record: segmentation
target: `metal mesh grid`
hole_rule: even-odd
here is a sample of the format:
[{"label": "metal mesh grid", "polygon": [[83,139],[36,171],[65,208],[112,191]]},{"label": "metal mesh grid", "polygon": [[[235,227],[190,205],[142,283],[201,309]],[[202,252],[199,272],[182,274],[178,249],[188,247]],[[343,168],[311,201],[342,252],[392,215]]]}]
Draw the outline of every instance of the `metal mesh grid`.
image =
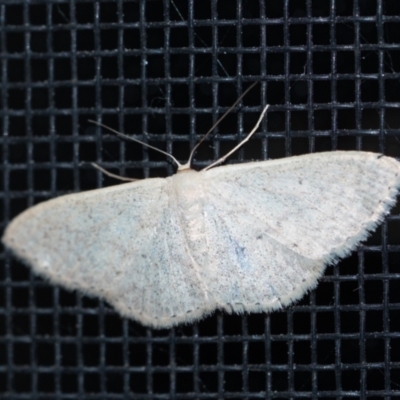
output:
[{"label": "metal mesh grid", "polygon": [[[214,138],[197,153],[194,166],[204,165],[222,154],[249,131],[264,104],[272,104],[260,133],[247,146],[230,159],[232,163],[333,149],[355,149],[377,151],[399,158],[400,100],[400,8],[397,0],[347,1],[276,0],[272,1],[193,0],[115,1],[0,1],[1,79],[1,110],[3,134],[1,140],[2,228],[14,216],[32,204],[52,197],[117,183],[93,170],[87,162],[96,161],[114,172],[135,177],[164,176],[173,173],[173,166],[161,156],[106,134],[86,122],[90,117],[166,149],[183,162],[196,141],[253,80],[263,81],[216,131]],[[400,222],[398,205],[377,232],[352,255],[335,267],[328,269],[318,288],[292,307],[269,315],[230,316],[219,312],[199,323],[170,330],[153,331],[120,317],[103,302],[50,286],[3,251],[1,255],[0,306],[0,391],[2,399],[72,399],[261,398],[398,398],[400,394],[400,283]]]}]

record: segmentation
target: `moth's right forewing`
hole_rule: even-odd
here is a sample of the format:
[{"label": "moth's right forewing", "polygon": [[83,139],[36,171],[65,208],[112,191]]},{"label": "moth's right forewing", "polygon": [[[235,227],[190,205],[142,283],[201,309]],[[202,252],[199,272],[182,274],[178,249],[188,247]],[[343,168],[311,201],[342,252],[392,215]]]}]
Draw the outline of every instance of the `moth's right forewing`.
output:
[{"label": "moth's right forewing", "polygon": [[[227,293],[221,301],[237,304],[238,311],[241,303],[246,311],[256,310],[265,311],[279,307],[279,303],[288,304],[314,286],[327,265],[346,255],[377,226],[394,203],[400,184],[400,165],[396,160],[371,153],[357,152],[329,152],[288,158],[281,160],[233,165],[213,169],[204,173],[205,188],[208,199],[206,208],[209,235],[214,241],[215,257],[210,250],[210,258],[215,260],[214,277],[208,278],[213,291],[220,293],[225,289]],[[222,306],[229,310],[232,305]]]}]

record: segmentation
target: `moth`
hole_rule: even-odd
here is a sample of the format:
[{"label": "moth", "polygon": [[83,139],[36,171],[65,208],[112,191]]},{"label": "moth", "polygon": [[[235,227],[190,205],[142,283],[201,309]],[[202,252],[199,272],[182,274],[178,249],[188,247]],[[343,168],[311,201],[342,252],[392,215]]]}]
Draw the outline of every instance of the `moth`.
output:
[{"label": "moth", "polygon": [[[347,255],[378,226],[395,202],[400,185],[400,164],[395,159],[368,152],[337,151],[304,155],[277,160],[218,166],[227,156],[198,172],[190,168],[190,161],[182,166],[173,158],[178,165],[178,172],[171,177],[147,179],[60,197],[38,204],[19,215],[8,226],[2,239],[5,246],[36,273],[55,284],[105,299],[122,315],[154,328],[167,328],[182,323],[191,323],[219,309],[228,313],[269,312],[289,305],[316,286],[327,265],[333,264]],[[265,112],[265,108],[258,123],[246,140],[253,134]]]}]

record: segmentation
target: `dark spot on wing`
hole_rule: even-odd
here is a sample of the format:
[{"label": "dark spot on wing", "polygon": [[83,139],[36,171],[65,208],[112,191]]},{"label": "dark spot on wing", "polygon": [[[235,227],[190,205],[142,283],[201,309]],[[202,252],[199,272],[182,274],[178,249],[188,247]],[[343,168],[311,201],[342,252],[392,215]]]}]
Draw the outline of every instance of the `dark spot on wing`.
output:
[{"label": "dark spot on wing", "polygon": [[245,254],[245,248],[241,246],[235,241],[232,241],[235,243],[235,247],[234,245],[236,255],[239,262],[242,267],[246,267],[248,264],[247,258]]}]

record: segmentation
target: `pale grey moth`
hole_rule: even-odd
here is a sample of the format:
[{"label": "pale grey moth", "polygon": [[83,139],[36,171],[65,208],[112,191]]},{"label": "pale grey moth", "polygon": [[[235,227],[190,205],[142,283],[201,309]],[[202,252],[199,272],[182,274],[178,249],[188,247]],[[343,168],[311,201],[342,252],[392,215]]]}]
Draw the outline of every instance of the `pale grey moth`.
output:
[{"label": "pale grey moth", "polygon": [[347,255],[376,228],[393,205],[400,186],[400,164],[395,159],[368,152],[338,151],[305,155],[270,161],[254,162],[210,168],[222,160],[199,172],[190,168],[190,162],[179,168],[177,174],[166,178],[153,178],[61,197],[38,204],[19,215],[9,225],[2,239],[4,245],[37,273],[53,283],[107,300],[120,314],[155,328],[164,328],[197,320],[218,309],[231,313],[267,312],[287,306],[315,287],[326,266]]}]

